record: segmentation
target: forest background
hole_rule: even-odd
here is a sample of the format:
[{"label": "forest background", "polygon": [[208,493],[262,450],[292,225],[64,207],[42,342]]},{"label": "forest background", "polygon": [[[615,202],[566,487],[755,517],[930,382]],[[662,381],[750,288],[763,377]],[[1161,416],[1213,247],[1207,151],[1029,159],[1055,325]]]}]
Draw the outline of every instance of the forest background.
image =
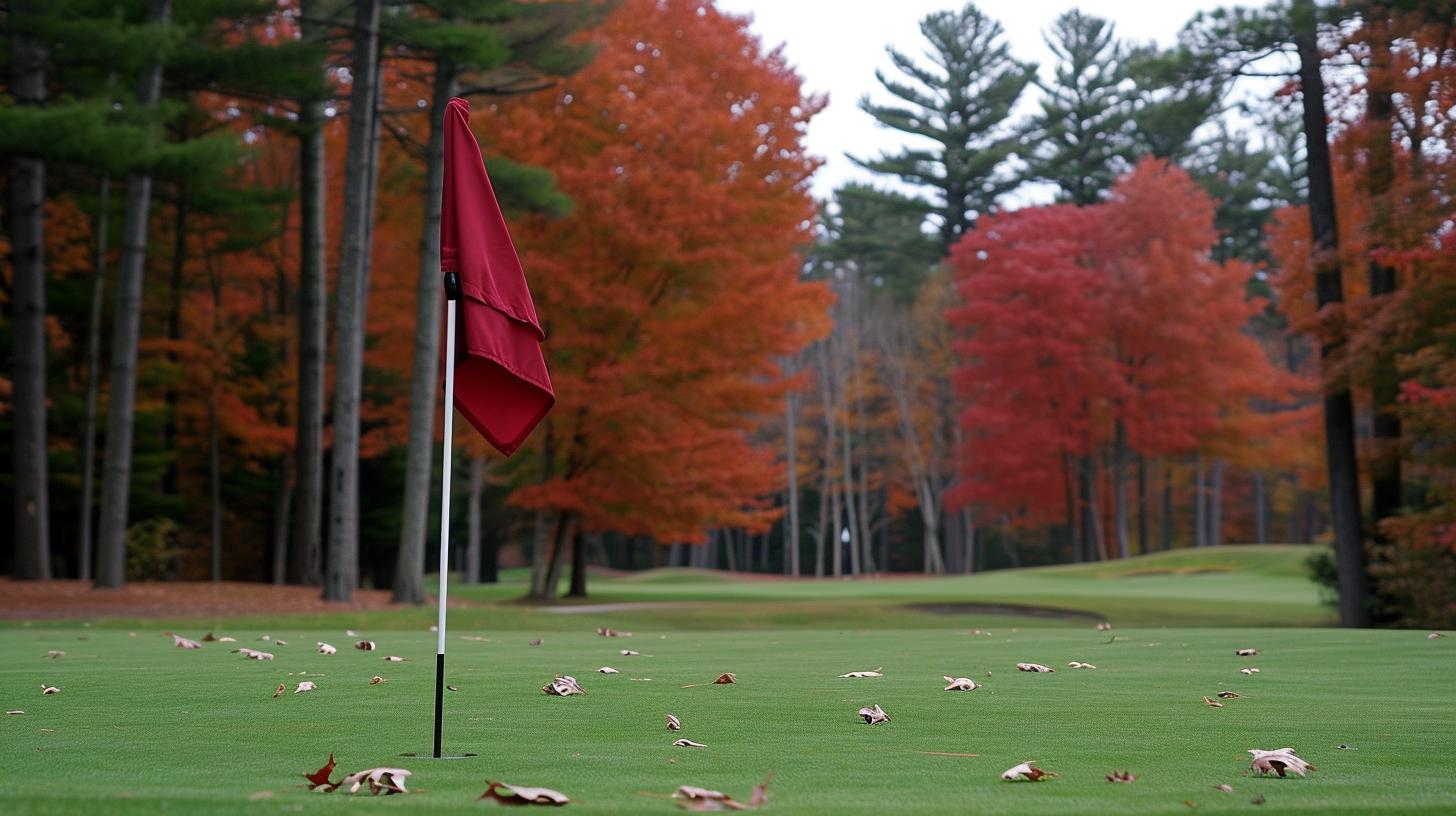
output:
[{"label": "forest background", "polygon": [[[450,96],[465,96],[541,313],[559,404],[518,455],[503,460],[472,434],[456,433],[460,514],[451,519],[464,581],[492,581],[501,565],[530,565],[533,597],[586,593],[588,569],[676,565],[815,576],[982,571],[1219,544],[1329,541],[1333,554],[1312,567],[1338,594],[1342,623],[1453,626],[1456,615],[1456,5],[1442,0],[1315,4],[1306,0],[1197,15],[1168,48],[1121,41],[1111,21],[1069,11],[1045,33],[1057,63],[1045,72],[1011,54],[998,22],[972,3],[925,18],[923,49],[889,49],[881,102],[860,103],[904,148],[854,159],[888,183],[847,185],[814,202],[803,128],[821,107],[784,58],[707,0],[355,0],[17,0],[0,6],[8,47],[0,58],[0,152],[5,157],[0,444],[14,467],[0,476],[3,565],[15,579],[75,577],[106,588],[141,579],[233,579],[312,584],[337,601],[361,586],[392,587],[397,601],[423,602],[438,485],[440,113]],[[1010,209],[1028,184],[1054,185],[1058,203]],[[1236,94],[1247,77],[1274,77],[1274,94]]]}]

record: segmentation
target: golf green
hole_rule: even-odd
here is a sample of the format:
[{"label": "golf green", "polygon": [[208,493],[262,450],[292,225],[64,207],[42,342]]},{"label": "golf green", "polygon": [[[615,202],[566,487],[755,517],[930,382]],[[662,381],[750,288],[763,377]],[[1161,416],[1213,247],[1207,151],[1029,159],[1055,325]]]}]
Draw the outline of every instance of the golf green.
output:
[{"label": "golf green", "polygon": [[[1224,813],[1241,812],[1456,813],[1456,720],[1451,703],[1456,637],[1428,639],[1425,632],[1308,629],[1124,628],[1099,633],[1091,624],[1048,628],[793,629],[698,631],[660,628],[613,640],[592,631],[450,630],[445,749],[479,756],[450,762],[399,756],[430,748],[435,638],[428,630],[276,630],[218,629],[238,641],[180,650],[154,626],[134,631],[71,624],[0,629],[0,706],[26,712],[0,718],[5,767],[0,806],[8,814],[361,812],[360,807],[431,813],[480,813],[500,806],[476,800],[489,780],[553,788],[573,798],[572,813],[673,813],[670,793],[681,784],[718,789],[741,799],[772,773],[767,810],[780,813]],[[408,796],[308,792],[301,774],[318,769],[333,752],[341,773],[388,765],[410,769]],[[1319,768],[1304,779],[1252,776],[1246,749],[1292,747]],[[1028,759],[1058,776],[1036,783],[1002,782],[1000,773]],[[574,675],[589,693],[565,698],[545,696],[540,687],[558,673]],[[972,692],[945,692],[942,675],[967,676],[984,686]],[[855,713],[877,703],[892,721],[869,727]],[[242,646],[270,651],[276,659],[256,662],[228,650]],[[1243,695],[1211,708],[1202,700],[1226,689]],[[1055,674],[1019,673],[1017,662],[1045,663]],[[879,668],[882,678],[843,679],[841,673]],[[1137,775],[1132,785],[1104,780],[1115,769]],[[673,748],[677,736],[703,743],[706,748]],[[378,641],[375,652],[353,649],[360,637]],[[682,718],[681,733],[666,730],[668,712]],[[734,685],[711,684],[722,671],[737,674]],[[302,678],[318,684],[314,692],[292,693]],[[335,656],[316,652],[320,639],[339,647]],[[1068,661],[1090,661],[1097,669],[1069,669]],[[1234,655],[1241,647],[1261,650],[1255,658]]]}]

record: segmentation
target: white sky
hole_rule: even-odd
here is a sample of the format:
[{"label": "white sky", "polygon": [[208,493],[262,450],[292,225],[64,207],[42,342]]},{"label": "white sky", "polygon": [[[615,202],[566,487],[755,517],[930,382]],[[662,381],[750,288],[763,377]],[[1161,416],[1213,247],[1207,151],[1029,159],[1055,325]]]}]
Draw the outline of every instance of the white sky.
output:
[{"label": "white sky", "polygon": [[[804,79],[806,92],[829,94],[829,105],[812,120],[806,141],[811,153],[825,160],[812,183],[815,198],[825,199],[837,187],[849,180],[870,180],[871,176],[844,157],[846,153],[869,158],[899,147],[906,137],[896,131],[881,128],[856,106],[866,93],[885,98],[873,74],[877,68],[895,75],[884,50],[889,44],[910,55],[920,55],[925,44],[918,31],[918,21],[932,12],[960,7],[963,0],[716,0],[720,10],[753,17],[752,27],[767,51],[783,43],[788,60]],[[1058,14],[1073,8],[1114,21],[1118,37],[1136,42],[1172,43],[1178,31],[1196,12],[1224,5],[1252,5],[1248,0],[980,0],[978,8],[1001,23],[1016,58],[1039,63],[1045,73],[1054,59],[1041,38]]]}]

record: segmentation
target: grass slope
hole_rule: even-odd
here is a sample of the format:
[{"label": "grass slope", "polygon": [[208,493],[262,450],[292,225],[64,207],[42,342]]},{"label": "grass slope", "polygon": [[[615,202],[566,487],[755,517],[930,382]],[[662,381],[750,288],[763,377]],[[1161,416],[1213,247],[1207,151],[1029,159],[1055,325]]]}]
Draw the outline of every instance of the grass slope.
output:
[{"label": "grass slope", "polygon": [[[745,798],[751,786],[773,771],[769,812],[799,814],[887,813],[1188,813],[1188,801],[1200,812],[1449,813],[1456,809],[1456,726],[1449,704],[1456,638],[1429,640],[1420,632],[1263,629],[1121,629],[1115,639],[1085,627],[992,630],[992,635],[949,630],[861,631],[842,629],[741,632],[641,631],[629,639],[601,639],[585,629],[546,635],[540,648],[526,645],[533,632],[488,632],[490,643],[452,638],[446,750],[479,752],[477,758],[446,762],[399,758],[430,743],[434,635],[424,631],[368,632],[381,651],[355,652],[342,631],[271,631],[286,647],[259,643],[260,632],[231,627],[227,633],[279,656],[271,662],[246,661],[219,643],[194,652],[176,649],[153,628],[136,632],[75,626],[0,630],[0,705],[28,713],[0,719],[6,770],[0,804],[8,814],[238,813],[483,812],[496,806],[474,801],[490,779],[558,788],[582,802],[571,810],[582,814],[675,813],[666,795],[681,783],[714,787]],[[414,771],[411,796],[351,802],[343,794],[313,794],[296,785],[333,751],[344,771],[397,763]],[[1248,778],[1246,748],[1293,746],[1321,769],[1306,779]],[[1061,776],[1045,783],[1002,783],[998,773],[1029,758]],[[577,675],[590,694],[565,700],[538,691],[555,671]],[[709,745],[703,750],[673,748],[662,715],[680,715],[686,736]],[[279,681],[294,684],[303,670],[320,685],[316,692],[269,698]],[[987,687],[971,693],[943,693],[940,675],[972,676]],[[860,705],[882,704],[894,721],[870,728],[854,717]],[[1200,697],[1229,687],[1247,695],[1220,709],[1205,707]],[[737,672],[739,685],[686,687],[724,671]],[[1036,661],[1058,668],[1050,676],[1018,673],[1017,661]],[[1102,776],[1115,768],[1139,775],[1133,785],[1108,784]],[[837,674],[880,666],[883,679],[844,680]],[[320,638],[342,647],[334,657],[313,652]],[[1067,669],[1069,659],[1094,662],[1095,672]],[[1240,646],[1262,649],[1257,659],[1234,656]],[[973,758],[927,756],[927,751],[980,754]],[[60,686],[60,695],[40,696],[42,682]],[[385,664],[382,654],[401,654],[413,662]],[[604,664],[623,670],[612,677],[592,673]],[[1248,678],[1237,670],[1252,663],[1263,671]],[[58,661],[43,657],[49,648],[68,652]],[[624,646],[647,654],[622,658]]]}]

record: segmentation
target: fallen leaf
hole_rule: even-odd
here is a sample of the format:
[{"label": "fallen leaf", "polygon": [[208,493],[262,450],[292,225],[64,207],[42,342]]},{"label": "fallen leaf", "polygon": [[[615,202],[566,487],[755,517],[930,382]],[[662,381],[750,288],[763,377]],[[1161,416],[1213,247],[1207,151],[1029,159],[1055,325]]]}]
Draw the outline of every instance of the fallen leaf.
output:
[{"label": "fallen leaf", "polygon": [[263,660],[273,660],[275,656],[271,653],[264,652],[245,647],[233,650],[233,653],[241,653],[246,659]]},{"label": "fallen leaf", "polygon": [[397,663],[404,662],[408,662],[407,658],[392,655],[383,657],[383,661]]},{"label": "fallen leaf", "polygon": [[890,719],[885,711],[877,704],[872,707],[867,707],[859,709],[858,716],[862,717],[867,725],[871,725],[882,723],[888,723]]},{"label": "fallen leaf", "polygon": [[452,685],[446,685],[446,689],[453,692],[458,692],[460,687]]},{"label": "fallen leaf", "polygon": [[840,675],[841,678],[879,678],[884,676],[882,673],[882,666],[873,670],[859,671],[853,671]]},{"label": "fallen leaf", "polygon": [[295,694],[311,691],[316,689],[316,685],[311,681],[300,681],[294,691]]},{"label": "fallen leaf", "polygon": [[1259,654],[1258,649],[1252,648],[1245,648],[1236,650],[1236,656],[1255,656]]},{"label": "fallen leaf", "polygon": [[503,804],[535,804],[557,806],[568,804],[571,800],[565,795],[557,791],[547,788],[515,786],[496,781],[490,781],[486,790],[480,798],[491,798]]},{"label": "fallen leaf", "polygon": [[285,693],[286,689],[286,683],[280,683],[272,696],[273,699],[276,699],[280,696]]},{"label": "fallen leaf", "polygon": [[[285,646],[289,644],[286,640],[278,639],[273,641],[276,645]],[[222,642],[235,642],[235,639],[226,637],[218,639]]]},{"label": "fallen leaf", "polygon": [[1248,751],[1254,758],[1250,769],[1261,774],[1277,773],[1279,777],[1286,777],[1286,770],[1304,777],[1306,770],[1313,771],[1317,768],[1295,754],[1294,749],[1290,748],[1281,748],[1276,750],[1249,749]]},{"label": "fallen leaf", "polygon": [[214,642],[218,640],[210,630],[209,632],[205,634],[201,640],[204,642]]},{"label": "fallen leaf", "polygon": [[66,654],[66,652],[61,650],[51,650],[47,652],[46,656],[51,659],[58,659]]},{"label": "fallen leaf", "polygon": [[1259,794],[1254,797],[1249,802],[1254,805],[1261,805],[1265,803],[1266,799],[1263,794]]},{"label": "fallen leaf", "polygon": [[725,672],[718,676],[713,682],[713,684],[736,684],[736,675],[731,672]]},{"label": "fallen leaf", "polygon": [[550,696],[569,696],[586,693],[573,676],[557,675],[552,681],[542,687],[542,691]]},{"label": "fallen leaf", "polygon": [[369,680],[369,685],[377,685],[386,682],[385,679],[380,676],[374,676]]},{"label": "fallen leaf", "polygon": [[622,649],[619,653],[623,656],[639,656],[642,654],[640,652],[628,649]]},{"label": "fallen leaf", "polygon": [[45,695],[51,695],[59,693],[60,689],[57,687],[41,684],[42,694]]},{"label": "fallen leaf", "polygon": [[621,673],[616,669],[608,666],[604,666],[597,669],[597,673],[608,674],[616,674]]},{"label": "fallen leaf", "polygon": [[1041,664],[1031,663],[1017,663],[1016,666],[1020,671],[1035,673],[1053,673],[1055,670]]},{"label": "fallen leaf", "polygon": [[668,730],[675,732],[681,730],[681,722],[678,717],[670,713],[666,715],[667,726]]},{"label": "fallen leaf", "polygon": [[1260,669],[1256,667],[1248,667],[1240,670],[1241,673],[1247,675],[1252,675],[1260,672]]},{"label": "fallen leaf", "polygon": [[535,639],[528,642],[528,646],[538,646],[542,645],[542,639]]},{"label": "fallen leaf", "polygon": [[1202,698],[1207,706],[1218,708],[1224,707],[1224,704],[1216,701],[1206,696]]},{"label": "fallen leaf", "polygon": [[347,637],[357,637],[357,631],[350,629],[346,629],[345,633]]},{"label": "fallen leaf", "polygon": [[258,638],[262,641],[271,641],[272,639],[271,635],[265,634]]},{"label": "fallen leaf", "polygon": [[331,791],[338,787],[338,783],[332,783],[329,778],[336,766],[334,755],[331,753],[326,764],[311,774],[304,774],[305,779],[310,783],[309,788],[314,791],[320,788],[326,788]]},{"label": "fallen leaf", "polygon": [[1001,778],[1007,781],[1029,781],[1034,782],[1046,778],[1054,778],[1056,774],[1034,767],[1035,760],[1024,762],[1009,769],[1002,773]]},{"label": "fallen leaf", "polygon": [[946,691],[972,691],[981,687],[971,679],[963,677],[958,678],[949,676],[942,676],[947,683],[944,689]]},{"label": "fallen leaf", "polygon": [[693,786],[680,786],[672,795],[683,809],[698,812],[719,812],[727,810],[736,810],[755,809],[765,804],[768,798],[767,788],[772,778],[771,774],[767,780],[753,787],[749,804],[742,803],[719,791]]},{"label": "fallen leaf", "polygon": [[163,633],[164,636],[171,636],[174,641],[174,645],[179,648],[188,649],[201,649],[201,644],[194,640],[188,639],[169,631]]},{"label": "fallen leaf", "polygon": [[25,711],[18,709],[12,709],[5,712],[7,716],[17,716],[24,715]]},{"label": "fallen leaf", "polygon": [[344,777],[338,786],[350,785],[349,794],[357,793],[366,782],[372,795],[379,795],[382,791],[387,795],[397,793],[403,794],[408,793],[405,787],[405,779],[411,775],[410,771],[403,769],[382,767],[363,770]]},{"label": "fallen leaf", "polygon": [[317,650],[319,654],[330,655],[336,654],[337,650],[333,645],[323,642],[317,642]]},{"label": "fallen leaf", "polygon": [[263,791],[258,791],[253,793],[248,796],[248,801],[259,801],[269,799],[273,797],[273,792],[265,790]]},{"label": "fallen leaf", "polygon": [[1068,663],[1069,667],[1077,669],[1097,669],[1095,665],[1078,661],[1072,661]]},{"label": "fallen leaf", "polygon": [[1214,785],[1214,789],[1227,794],[1231,794],[1235,791],[1232,786],[1225,783],[1215,786]]},{"label": "fallen leaf", "polygon": [[1136,780],[1136,776],[1127,771],[1113,771],[1105,776],[1107,782],[1131,783]]},{"label": "fallen leaf", "polygon": [[1223,699],[1240,698],[1243,696],[1237,692],[1225,690],[1217,692],[1216,696]]},{"label": "fallen leaf", "polygon": [[376,645],[373,641],[361,640],[353,644],[355,649],[365,651],[372,651],[376,649]]},{"label": "fallen leaf", "polygon": [[706,748],[706,744],[699,743],[685,738],[681,738],[674,741],[672,745],[676,747],[699,748]]},{"label": "fallen leaf", "polygon": [[469,641],[480,642],[490,642],[489,639],[481,636],[461,636],[460,639]]},{"label": "fallen leaf", "polygon": [[1442,638],[1446,636],[1439,632],[1433,631],[1427,635],[1427,640],[1432,640]]},{"label": "fallen leaf", "polygon": [[597,630],[597,634],[604,637],[629,637],[633,635],[633,632],[623,631],[618,631],[603,627],[599,627]]},{"label": "fallen leaf", "polygon": [[1096,624],[1096,631],[1108,631],[1112,629],[1112,625],[1108,622],[1103,621]]}]

